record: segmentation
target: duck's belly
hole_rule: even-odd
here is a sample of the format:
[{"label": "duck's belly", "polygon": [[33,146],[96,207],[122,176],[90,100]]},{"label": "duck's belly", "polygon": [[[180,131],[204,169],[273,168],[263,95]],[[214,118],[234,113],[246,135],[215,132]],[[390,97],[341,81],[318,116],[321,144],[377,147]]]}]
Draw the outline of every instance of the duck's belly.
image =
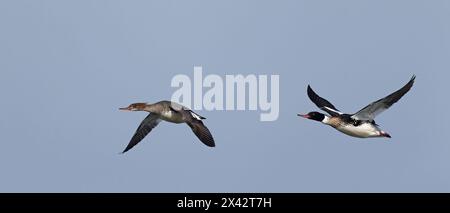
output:
[{"label": "duck's belly", "polygon": [[183,117],[181,113],[177,113],[172,111],[168,111],[168,112],[161,113],[160,119],[161,118],[163,120],[174,123],[183,123],[184,121]]},{"label": "duck's belly", "polygon": [[337,130],[341,132],[350,136],[361,138],[376,137],[377,137],[381,134],[379,134],[380,130],[375,126],[371,124],[367,123],[365,123],[358,126],[351,125],[343,125],[336,127]]}]

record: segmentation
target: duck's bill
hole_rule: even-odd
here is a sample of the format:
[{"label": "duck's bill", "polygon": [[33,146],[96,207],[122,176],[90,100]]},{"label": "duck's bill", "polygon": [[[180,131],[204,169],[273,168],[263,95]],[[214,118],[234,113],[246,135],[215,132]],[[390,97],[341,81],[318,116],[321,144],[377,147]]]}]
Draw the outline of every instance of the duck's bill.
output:
[{"label": "duck's bill", "polygon": [[309,119],[311,117],[309,115],[297,114],[298,116]]},{"label": "duck's bill", "polygon": [[123,107],[125,108],[119,108],[119,110],[126,111],[130,111],[132,110],[128,107]]}]

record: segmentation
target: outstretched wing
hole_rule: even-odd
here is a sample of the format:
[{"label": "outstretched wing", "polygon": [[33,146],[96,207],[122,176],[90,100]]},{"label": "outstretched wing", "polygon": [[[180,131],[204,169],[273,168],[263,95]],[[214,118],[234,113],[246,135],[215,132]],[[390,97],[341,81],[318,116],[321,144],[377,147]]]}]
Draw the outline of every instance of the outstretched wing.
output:
[{"label": "outstretched wing", "polygon": [[410,90],[414,83],[416,75],[413,75],[410,81],[404,86],[400,89],[393,93],[387,96],[386,97],[374,102],[365,107],[353,115],[352,114],[352,119],[373,121],[374,118],[381,113],[390,107],[400,99]]},{"label": "outstretched wing", "polygon": [[160,120],[158,115],[153,113],[150,113],[141,123],[137,129],[135,133],[129,143],[125,149],[122,153],[125,153],[136,145],[148,134],[149,134],[152,129],[158,125],[161,120]]},{"label": "outstretched wing", "polygon": [[325,99],[316,94],[308,84],[307,93],[311,101],[316,104],[316,106],[333,116],[337,116],[343,114],[343,113],[338,110],[335,106]]},{"label": "outstretched wing", "polygon": [[191,128],[195,135],[199,138],[201,142],[210,147],[215,147],[215,143],[213,138],[210,132],[206,126],[205,126],[201,120],[192,120],[191,122],[187,122],[187,123]]}]

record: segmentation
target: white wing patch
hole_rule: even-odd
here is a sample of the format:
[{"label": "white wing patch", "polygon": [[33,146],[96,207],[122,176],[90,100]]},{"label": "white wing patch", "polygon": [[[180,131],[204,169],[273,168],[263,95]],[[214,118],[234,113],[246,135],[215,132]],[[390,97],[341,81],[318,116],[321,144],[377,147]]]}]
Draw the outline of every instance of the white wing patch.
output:
[{"label": "white wing patch", "polygon": [[339,111],[332,109],[328,107],[322,107],[328,110],[336,113],[342,115],[343,113]]},{"label": "white wing patch", "polygon": [[201,120],[201,117],[195,113],[191,111],[192,112],[190,112],[193,117],[198,120]]}]

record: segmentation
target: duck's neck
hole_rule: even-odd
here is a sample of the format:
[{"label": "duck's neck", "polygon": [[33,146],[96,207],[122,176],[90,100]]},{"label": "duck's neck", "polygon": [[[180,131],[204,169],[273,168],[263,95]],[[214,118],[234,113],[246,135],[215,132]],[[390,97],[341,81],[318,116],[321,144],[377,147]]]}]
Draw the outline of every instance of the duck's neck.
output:
[{"label": "duck's neck", "polygon": [[149,113],[154,113],[158,110],[156,108],[158,107],[154,104],[148,104],[148,102],[145,106],[144,111],[151,112]]},{"label": "duck's neck", "polygon": [[326,115],[325,115],[323,120],[321,122],[325,124],[328,124],[329,126],[330,122],[330,117]]}]

